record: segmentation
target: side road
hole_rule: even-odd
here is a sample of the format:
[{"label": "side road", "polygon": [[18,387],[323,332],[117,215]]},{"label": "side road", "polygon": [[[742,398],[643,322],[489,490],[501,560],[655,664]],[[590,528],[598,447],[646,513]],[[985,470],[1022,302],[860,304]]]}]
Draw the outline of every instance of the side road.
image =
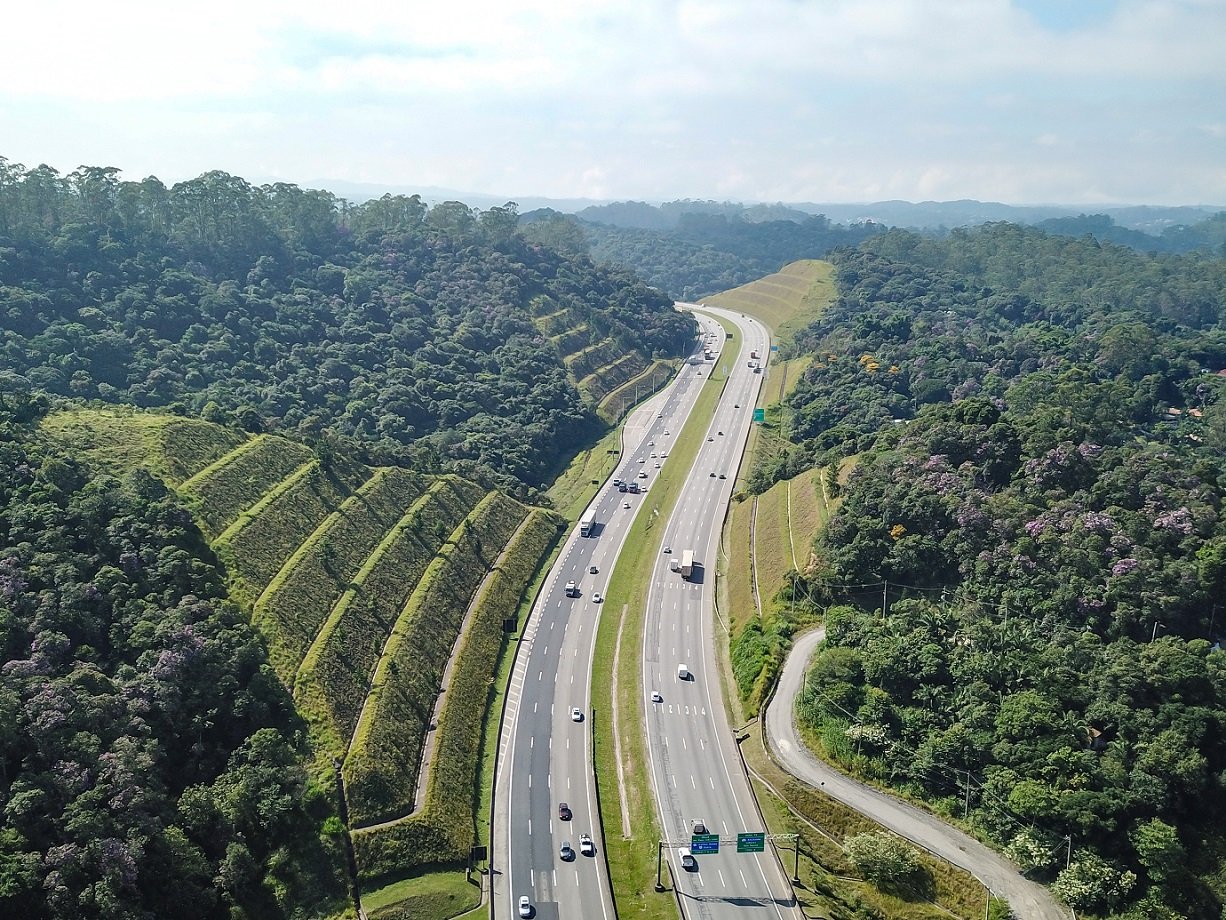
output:
[{"label": "side road", "polygon": [[903,837],[920,844],[939,856],[975,875],[998,897],[1007,900],[1019,920],[1068,920],[1073,914],[1057,903],[1046,887],[1024,878],[1012,863],[966,834],[946,824],[935,816],[876,789],[865,786],[817,758],[801,742],[795,723],[795,702],[802,688],[803,677],[815,649],[825,636],[824,628],[819,628],[797,638],[785,664],[777,690],[764,715],[766,732],[773,754],[789,772]]}]

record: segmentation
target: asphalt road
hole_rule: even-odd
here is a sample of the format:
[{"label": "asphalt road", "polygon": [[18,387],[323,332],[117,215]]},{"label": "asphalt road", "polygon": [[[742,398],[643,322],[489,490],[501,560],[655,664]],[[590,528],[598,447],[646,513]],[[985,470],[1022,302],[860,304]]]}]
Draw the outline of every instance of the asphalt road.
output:
[{"label": "asphalt road", "polygon": [[[712,310],[741,328],[740,352],[731,366],[718,408],[674,510],[663,531],[664,543],[672,552],[659,555],[650,586],[642,652],[647,737],[654,791],[679,900],[687,917],[710,920],[734,917],[799,918],[792,892],[773,853],[737,854],[737,834],[765,832],[739,759],[718,683],[714,582],[721,529],[744,448],[763,375],[752,373],[751,349],[763,356],[770,343],[760,323],[733,313]],[[718,854],[695,854],[695,867],[687,870],[681,863],[680,847],[691,847],[695,820],[720,838]],[[670,569],[670,560],[680,558],[686,549],[695,551],[696,571],[688,580]],[[679,678],[679,665],[684,665],[689,677]],[[659,691],[662,701],[652,701],[652,691]]]},{"label": "asphalt road", "polygon": [[764,715],[766,733],[773,751],[789,772],[848,806],[870,817],[899,835],[915,842],[976,876],[996,896],[1007,900],[1019,920],[1069,920],[1071,913],[1056,902],[1047,889],[1022,877],[1016,867],[997,853],[931,814],[873,788],[862,785],[814,756],[801,742],[795,726],[795,702],[802,689],[804,674],[815,650],[824,637],[824,629],[818,629],[797,638],[784,667],[777,690]]},{"label": "asphalt road", "polygon": [[[621,457],[590,506],[597,513],[595,535],[582,538],[577,527],[568,538],[538,598],[521,640],[511,678],[499,751],[495,798],[492,894],[496,917],[516,917],[519,897],[529,896],[535,917],[613,920],[614,912],[605,869],[601,829],[597,821],[592,761],[590,692],[592,654],[602,605],[593,601],[596,591],[602,594],[635,515],[647,503],[652,483],[667,461],[664,455],[687,419],[711,365],[686,365],[671,385],[633,413],[624,427]],[[613,478],[636,481],[648,490],[645,494],[620,493],[611,483]],[[593,857],[578,853],[581,833],[591,835],[595,849]],[[568,841],[577,854],[569,861],[560,856],[561,843]],[[558,805],[566,801],[573,817],[561,820]],[[566,596],[567,581],[578,584],[578,597]],[[582,721],[572,720],[572,706],[581,709]]]}]

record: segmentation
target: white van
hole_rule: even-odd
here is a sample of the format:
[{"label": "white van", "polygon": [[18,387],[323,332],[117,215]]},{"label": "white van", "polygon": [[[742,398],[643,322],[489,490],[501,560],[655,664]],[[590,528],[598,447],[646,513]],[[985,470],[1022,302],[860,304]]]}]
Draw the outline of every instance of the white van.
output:
[{"label": "white van", "polygon": [[677,674],[678,679],[684,681],[689,679],[689,672],[687,666],[683,663],[678,665]]},{"label": "white van", "polygon": [[682,847],[679,851],[680,857],[680,862],[683,869],[688,870],[693,870],[697,868],[697,863],[689,848]]}]

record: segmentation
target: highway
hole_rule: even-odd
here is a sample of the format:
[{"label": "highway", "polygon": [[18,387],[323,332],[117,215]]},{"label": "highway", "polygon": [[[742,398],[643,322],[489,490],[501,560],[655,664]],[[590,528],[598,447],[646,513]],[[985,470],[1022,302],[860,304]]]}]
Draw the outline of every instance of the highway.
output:
[{"label": "highway", "polygon": [[[591,659],[602,605],[594,601],[594,593],[603,591],[634,517],[646,503],[653,482],[668,461],[664,455],[686,421],[712,365],[686,365],[671,385],[632,413],[624,428],[619,462],[590,505],[597,523],[593,537],[582,537],[577,527],[568,537],[540,593],[521,638],[509,685],[496,774],[492,868],[492,894],[495,917],[516,917],[519,898],[529,897],[534,916],[551,920],[558,917],[613,920],[614,912],[605,869],[601,828],[597,823],[590,728]],[[621,493],[611,484],[614,478],[636,482],[648,490],[646,494]],[[592,836],[594,855],[580,853],[580,834]],[[564,841],[576,851],[573,859],[562,859],[559,850]],[[567,821],[558,814],[560,802],[568,803],[571,815]],[[579,596],[567,596],[566,585],[573,580]],[[572,720],[572,707],[580,709],[583,721]],[[720,327],[705,319],[704,333]]]},{"label": "highway", "polygon": [[[726,311],[708,311],[741,328],[741,350],[734,361],[718,407],[679,500],[663,531],[664,544],[673,552],[659,556],[650,587],[642,651],[647,740],[656,800],[672,866],[672,874],[686,917],[707,920],[751,916],[782,919],[800,916],[788,883],[767,843],[767,853],[736,853],[737,833],[764,832],[738,753],[722,699],[717,662],[714,585],[720,534],[764,374],[753,373],[751,350],[764,357],[770,347],[766,331],[757,321]],[[689,847],[696,820],[721,841],[718,854],[695,855],[693,868],[681,865],[681,846]],[[696,562],[694,574],[687,580],[668,563],[690,549]],[[681,680],[678,666],[684,665],[689,676]],[[653,690],[662,698],[653,702]]]}]

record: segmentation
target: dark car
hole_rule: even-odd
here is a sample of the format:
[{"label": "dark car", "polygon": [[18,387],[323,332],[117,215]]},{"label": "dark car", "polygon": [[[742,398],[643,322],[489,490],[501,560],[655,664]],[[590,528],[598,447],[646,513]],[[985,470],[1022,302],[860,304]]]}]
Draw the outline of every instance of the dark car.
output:
[{"label": "dark car", "polygon": [[567,802],[561,802],[558,806],[559,819],[564,820],[570,820],[572,817],[572,812]]}]

